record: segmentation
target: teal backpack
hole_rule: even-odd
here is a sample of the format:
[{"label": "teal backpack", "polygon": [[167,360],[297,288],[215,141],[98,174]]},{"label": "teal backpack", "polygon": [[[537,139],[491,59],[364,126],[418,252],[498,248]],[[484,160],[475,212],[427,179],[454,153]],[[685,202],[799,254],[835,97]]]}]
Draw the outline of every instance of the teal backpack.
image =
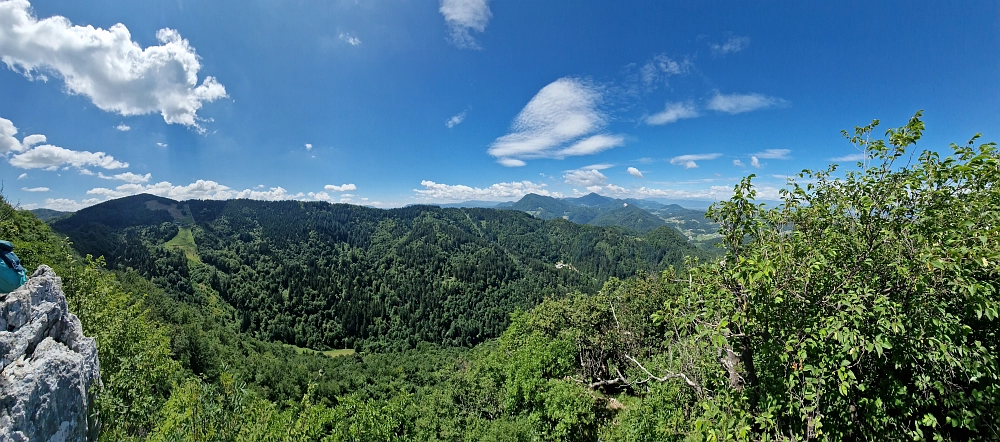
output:
[{"label": "teal backpack", "polygon": [[25,269],[21,266],[19,258],[13,252],[13,244],[8,241],[0,241],[0,261],[3,261],[0,265],[0,293],[8,293],[16,289],[25,283],[27,279]]}]

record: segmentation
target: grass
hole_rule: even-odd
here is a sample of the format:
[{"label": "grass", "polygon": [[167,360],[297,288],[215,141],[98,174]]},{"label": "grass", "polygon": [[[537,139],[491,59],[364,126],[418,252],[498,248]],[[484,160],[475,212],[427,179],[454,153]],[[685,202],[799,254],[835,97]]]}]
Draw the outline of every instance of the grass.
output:
[{"label": "grass", "polygon": [[170,249],[178,249],[182,250],[189,261],[201,263],[194,240],[192,231],[190,227],[181,227],[179,230],[177,235],[166,243],[165,246]]},{"label": "grass", "polygon": [[[349,356],[355,353],[355,349],[333,349],[335,350],[330,350],[318,352],[321,353],[326,356],[331,357]],[[296,346],[289,344],[284,344],[287,346],[293,348],[296,352],[300,354],[317,352],[313,350]]]}]

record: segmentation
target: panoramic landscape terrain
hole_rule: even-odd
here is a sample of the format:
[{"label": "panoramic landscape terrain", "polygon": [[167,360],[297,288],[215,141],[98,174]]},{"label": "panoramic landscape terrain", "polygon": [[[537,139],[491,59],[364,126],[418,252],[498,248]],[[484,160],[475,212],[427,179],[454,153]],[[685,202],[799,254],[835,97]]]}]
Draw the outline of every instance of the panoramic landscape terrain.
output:
[{"label": "panoramic landscape terrain", "polygon": [[[898,5],[709,2],[494,2],[490,0],[244,2],[0,0],[0,233],[26,269],[27,282],[0,298],[0,440],[198,441],[609,441],[1000,440],[1000,85],[1000,5],[983,0],[946,8],[927,1]],[[15,262],[4,253],[0,276],[14,275]]]}]

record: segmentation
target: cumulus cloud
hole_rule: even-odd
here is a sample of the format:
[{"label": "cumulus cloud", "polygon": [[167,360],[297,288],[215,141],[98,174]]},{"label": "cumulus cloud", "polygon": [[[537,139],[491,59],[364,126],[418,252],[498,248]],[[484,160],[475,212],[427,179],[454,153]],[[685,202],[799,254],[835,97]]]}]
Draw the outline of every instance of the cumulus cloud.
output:
[{"label": "cumulus cloud", "polygon": [[716,159],[722,155],[718,153],[711,153],[709,154],[694,154],[682,155],[671,158],[669,162],[674,165],[680,165],[687,169],[695,168],[699,167],[695,161],[710,160]]},{"label": "cumulus cloud", "polygon": [[761,159],[776,159],[785,160],[790,159],[789,154],[791,151],[788,149],[766,149],[765,151],[752,154],[754,156]]},{"label": "cumulus cloud", "polygon": [[26,152],[12,156],[9,161],[11,165],[24,169],[36,169],[55,170],[65,165],[81,168],[85,166],[92,166],[110,169],[128,168],[128,163],[121,162],[102,152],[75,151],[52,145],[47,144],[31,148]]},{"label": "cumulus cloud", "polygon": [[441,184],[424,179],[421,183],[424,189],[413,189],[419,198],[430,201],[464,201],[471,200],[502,201],[517,200],[530,193],[561,198],[562,194],[558,192],[551,192],[545,189],[546,184],[526,181],[503,183],[497,183],[485,188],[478,188],[462,185],[453,185]]},{"label": "cumulus cloud", "polygon": [[566,183],[575,186],[587,187],[602,186],[607,182],[607,177],[598,170],[594,169],[587,170],[583,169],[566,171],[563,176]]},{"label": "cumulus cloud", "polygon": [[476,49],[482,49],[472,35],[471,30],[480,33],[484,32],[492,16],[488,4],[489,0],[441,0],[439,11],[443,16],[450,31],[450,41],[459,48]]},{"label": "cumulus cloud", "polygon": [[463,122],[466,115],[466,111],[465,111],[453,116],[446,121],[445,124],[448,128],[452,128],[457,125]]},{"label": "cumulus cloud", "polygon": [[664,54],[659,54],[652,59],[646,62],[639,71],[643,84],[648,88],[654,88],[661,84],[666,85],[669,77],[688,73],[693,65],[687,58],[682,61],[674,60]]},{"label": "cumulus cloud", "polygon": [[733,163],[734,166],[741,167],[745,167],[745,165],[742,161],[738,159],[734,159],[732,163]]},{"label": "cumulus cloud", "polygon": [[[98,177],[103,179],[112,180],[118,180],[125,181],[129,183],[144,183],[149,181],[151,177],[150,173],[143,175],[136,174],[131,172],[124,172],[126,173],[117,174],[109,176],[102,173],[98,173]],[[92,172],[89,174],[93,174]]]},{"label": "cumulus cloud", "polygon": [[[11,121],[0,117],[0,154],[4,154],[10,152],[19,152],[28,148],[14,136],[19,132]],[[34,140],[31,135],[23,139],[27,142],[30,139]],[[41,140],[44,141],[44,136]]]},{"label": "cumulus cloud", "polygon": [[607,124],[606,117],[598,108],[602,98],[600,89],[582,80],[570,78],[562,78],[542,88],[516,117],[512,125],[512,132],[494,141],[487,152],[494,157],[523,159],[540,158],[561,158],[568,156],[592,154],[624,144],[624,136],[599,133]]},{"label": "cumulus cloud", "polygon": [[628,173],[633,176],[639,178],[644,178],[642,174],[637,168],[633,167],[629,167],[627,170]]},{"label": "cumulus cloud", "polygon": [[352,183],[347,184],[343,184],[339,186],[335,185],[325,185],[324,188],[325,190],[330,191],[339,192],[354,191],[357,189],[356,185]]},{"label": "cumulus cloud", "polygon": [[30,2],[24,0],[0,1],[0,59],[11,69],[21,73],[30,79],[47,79],[46,74],[53,73],[64,80],[66,88],[70,93],[86,96],[100,109],[128,116],[159,112],[168,124],[182,124],[203,132],[197,112],[204,104],[227,96],[224,86],[209,75],[198,85],[198,75],[201,65],[194,48],[175,30],[164,28],[155,33],[160,45],[143,48],[135,42],[126,26],[120,23],[105,29],[88,26],[75,26],[65,17],[55,16],[39,20],[32,15]]},{"label": "cumulus cloud", "polygon": [[339,39],[353,46],[361,45],[361,41],[359,38],[352,36],[348,33],[339,33]]},{"label": "cumulus cloud", "polygon": [[693,103],[671,103],[667,102],[664,111],[658,113],[645,118],[644,122],[649,125],[662,125],[672,123],[681,119],[694,118],[700,116]]},{"label": "cumulus cloud", "polygon": [[120,123],[119,125],[115,127],[117,130],[125,132],[125,131],[129,131],[131,128],[131,127],[123,123]]},{"label": "cumulus cloud", "polygon": [[306,150],[310,150],[314,147],[313,146],[311,143],[305,143],[304,147],[305,145]]},{"label": "cumulus cloud", "polygon": [[30,188],[24,187],[20,190],[28,192],[48,192],[50,189],[47,187],[40,187]]},{"label": "cumulus cloud", "polygon": [[714,96],[709,99],[707,106],[708,109],[731,114],[737,114],[772,107],[783,107],[788,105],[788,101],[780,98],[767,96],[760,94],[753,93],[747,94],[730,94],[726,95],[716,92]]},{"label": "cumulus cloud", "polygon": [[280,200],[289,200],[306,198],[305,194],[300,192],[293,194],[280,187],[273,187],[268,190],[255,190],[247,189],[239,191],[211,180],[198,180],[188,185],[174,185],[166,181],[146,185],[135,183],[123,184],[113,189],[105,188],[95,188],[87,191],[87,195],[94,195],[107,199],[118,198],[143,193],[147,193],[176,200],[197,199],[210,199],[214,200],[233,199]]},{"label": "cumulus cloud", "polygon": [[751,161],[750,165],[755,168],[759,168],[762,166],[761,165],[757,156],[751,156]]},{"label": "cumulus cloud", "polygon": [[750,41],[749,37],[732,37],[722,44],[715,43],[709,44],[714,56],[719,56],[738,52],[744,49],[749,45]]},{"label": "cumulus cloud", "polygon": [[[93,198],[82,200],[80,203],[74,200],[62,198],[47,198],[41,207],[54,210],[69,212],[74,212],[79,210],[101,202],[101,199],[97,198]],[[30,204],[24,207],[30,210],[31,209],[38,208],[38,205]]]}]

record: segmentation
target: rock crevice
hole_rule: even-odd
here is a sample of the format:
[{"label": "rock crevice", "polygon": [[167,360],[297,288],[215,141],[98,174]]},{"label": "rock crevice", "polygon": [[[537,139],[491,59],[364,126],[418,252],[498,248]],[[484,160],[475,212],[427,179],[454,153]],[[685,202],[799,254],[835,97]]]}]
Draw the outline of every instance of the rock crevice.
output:
[{"label": "rock crevice", "polygon": [[32,275],[25,285],[10,293],[0,296],[0,433],[0,442],[15,441],[60,441],[95,440],[99,432],[93,393],[101,385],[96,343],[93,338],[84,337],[79,319],[69,311],[60,278],[47,266],[41,265]]}]

